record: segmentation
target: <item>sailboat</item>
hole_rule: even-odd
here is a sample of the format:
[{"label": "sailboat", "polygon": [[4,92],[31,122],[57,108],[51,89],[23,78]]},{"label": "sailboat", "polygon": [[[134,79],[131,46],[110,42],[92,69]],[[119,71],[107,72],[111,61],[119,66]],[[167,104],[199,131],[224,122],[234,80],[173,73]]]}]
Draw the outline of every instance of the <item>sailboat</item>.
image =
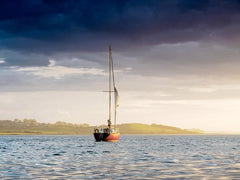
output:
[{"label": "sailboat", "polygon": [[[94,128],[94,136],[96,141],[118,141],[119,139],[120,134],[117,128],[116,120],[117,114],[117,109],[119,105],[119,96],[118,91],[116,87],[114,75],[113,62],[112,53],[112,49],[110,45],[109,48],[109,91],[108,89],[109,97],[109,118],[107,122],[108,124],[106,128]],[[112,93],[114,93],[114,125],[112,125]]]}]

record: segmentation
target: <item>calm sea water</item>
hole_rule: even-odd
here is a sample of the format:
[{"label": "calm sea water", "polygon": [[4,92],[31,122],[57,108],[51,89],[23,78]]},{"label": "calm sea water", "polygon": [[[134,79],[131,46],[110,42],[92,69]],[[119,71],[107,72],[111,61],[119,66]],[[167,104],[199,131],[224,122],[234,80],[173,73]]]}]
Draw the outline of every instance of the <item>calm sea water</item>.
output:
[{"label": "calm sea water", "polygon": [[0,179],[162,179],[240,179],[240,136],[170,136],[165,135],[147,136],[124,136],[122,135],[119,142],[115,143],[105,142],[95,142],[92,136],[0,136]]}]

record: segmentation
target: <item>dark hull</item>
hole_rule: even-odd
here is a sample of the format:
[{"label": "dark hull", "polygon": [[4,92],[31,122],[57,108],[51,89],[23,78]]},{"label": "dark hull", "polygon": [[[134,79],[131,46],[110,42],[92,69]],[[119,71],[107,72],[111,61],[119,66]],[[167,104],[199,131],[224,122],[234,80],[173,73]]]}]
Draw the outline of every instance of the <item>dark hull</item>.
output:
[{"label": "dark hull", "polygon": [[119,139],[120,134],[118,133],[94,133],[95,140],[98,141],[118,141]]}]

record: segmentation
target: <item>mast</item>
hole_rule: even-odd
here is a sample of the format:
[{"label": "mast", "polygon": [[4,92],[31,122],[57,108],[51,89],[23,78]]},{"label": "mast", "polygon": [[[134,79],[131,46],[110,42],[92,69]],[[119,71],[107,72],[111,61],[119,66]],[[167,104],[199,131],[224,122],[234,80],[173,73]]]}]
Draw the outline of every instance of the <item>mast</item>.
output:
[{"label": "mast", "polygon": [[109,47],[109,120],[111,123],[111,92],[112,86],[111,81],[112,77],[111,79],[112,73],[112,59],[111,44]]},{"label": "mast", "polygon": [[[111,53],[111,64],[112,74],[112,78],[113,86],[114,90],[113,91],[115,96],[116,87],[115,85],[114,70],[113,64],[112,51]],[[114,126],[116,130],[116,108],[117,110],[116,106],[116,102],[117,104],[116,99],[115,97],[115,101],[114,114]]]},{"label": "mast", "polygon": [[[116,88],[114,74],[113,62],[112,53],[112,49],[110,44],[109,49],[109,119],[111,123],[111,114],[112,108],[111,110],[112,102],[112,92],[114,92],[115,101],[114,116],[114,127],[116,130],[116,116],[118,104],[118,92]],[[113,85],[113,89],[112,91],[112,87]]]}]

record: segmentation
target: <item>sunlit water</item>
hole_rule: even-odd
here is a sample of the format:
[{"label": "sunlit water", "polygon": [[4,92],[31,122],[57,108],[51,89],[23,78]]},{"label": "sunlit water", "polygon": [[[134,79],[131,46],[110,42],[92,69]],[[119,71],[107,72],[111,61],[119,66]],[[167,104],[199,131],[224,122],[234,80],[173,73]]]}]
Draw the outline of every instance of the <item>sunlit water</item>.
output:
[{"label": "sunlit water", "polygon": [[122,135],[119,142],[95,142],[92,136],[0,136],[0,179],[159,179],[163,178],[170,179],[240,179],[240,136],[169,136],[165,135],[147,136],[124,136]]}]

